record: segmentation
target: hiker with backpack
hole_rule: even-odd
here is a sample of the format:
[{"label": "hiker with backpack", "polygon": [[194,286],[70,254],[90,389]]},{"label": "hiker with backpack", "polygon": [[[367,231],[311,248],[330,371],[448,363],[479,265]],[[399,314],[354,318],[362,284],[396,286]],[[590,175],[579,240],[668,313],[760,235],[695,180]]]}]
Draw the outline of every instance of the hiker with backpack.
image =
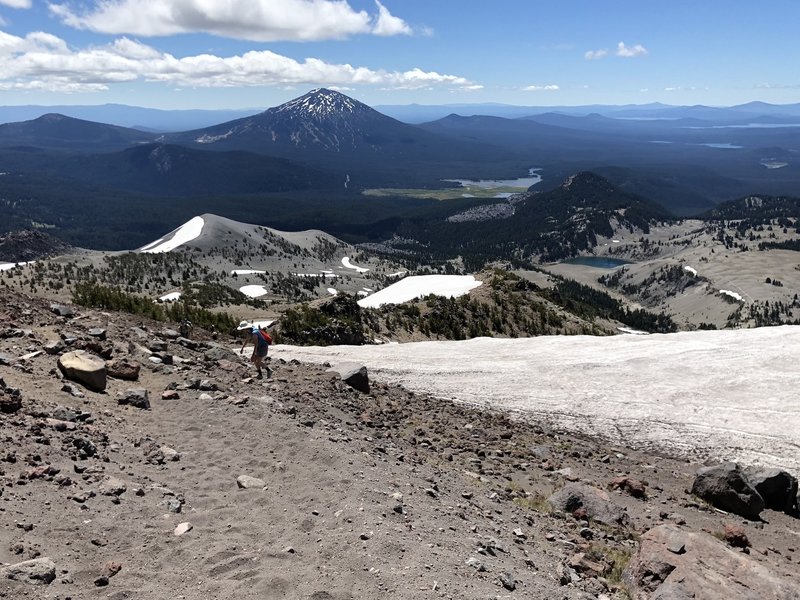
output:
[{"label": "hiker with backpack", "polygon": [[259,326],[252,325],[249,336],[245,338],[240,353],[243,354],[249,338],[255,346],[250,360],[253,362],[257,369],[257,378],[262,380],[262,365],[267,369],[267,377],[270,378],[272,373],[268,366],[262,364],[267,357],[269,345],[273,344],[273,340],[267,331]]}]

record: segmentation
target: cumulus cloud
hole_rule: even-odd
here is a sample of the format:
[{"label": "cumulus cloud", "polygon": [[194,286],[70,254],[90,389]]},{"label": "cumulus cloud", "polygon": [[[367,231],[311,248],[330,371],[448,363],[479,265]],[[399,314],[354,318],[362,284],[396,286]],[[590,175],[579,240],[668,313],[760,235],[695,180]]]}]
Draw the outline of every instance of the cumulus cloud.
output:
[{"label": "cumulus cloud", "polygon": [[27,9],[32,7],[32,0],[0,0],[0,5],[20,9]]},{"label": "cumulus cloud", "polygon": [[598,60],[603,58],[608,55],[608,50],[604,49],[597,50],[587,51],[584,55],[585,59],[590,60]]},{"label": "cumulus cloud", "polygon": [[74,9],[72,4],[54,3],[49,4],[50,11],[68,26],[108,34],[126,34],[147,37],[201,32],[232,38],[263,42],[282,41],[311,41],[346,38],[358,34],[369,34],[387,36],[412,33],[411,27],[400,18],[395,16],[380,2],[376,2],[377,14],[354,10],[346,0],[93,0],[82,9]]},{"label": "cumulus cloud", "polygon": [[522,88],[522,91],[560,91],[560,86],[553,84],[548,85],[533,85],[527,86]]},{"label": "cumulus cloud", "polygon": [[637,44],[631,47],[627,47],[623,42],[619,42],[617,48],[616,55],[620,57],[624,57],[626,58],[643,56],[648,54],[648,50],[641,45],[642,44]]},{"label": "cumulus cloud", "polygon": [[178,57],[126,37],[118,39],[107,45],[76,50],[70,48],[61,38],[42,32],[33,32],[23,38],[0,31],[0,56],[5,67],[0,73],[0,89],[49,89],[55,91],[102,91],[115,83],[135,81],[159,82],[180,87],[232,87],[314,85],[347,87],[357,85],[375,85],[398,89],[418,89],[435,86],[455,88],[469,88],[477,84],[463,77],[415,68],[404,72],[379,70],[345,64],[332,64],[316,58],[310,58],[300,61],[269,51],[252,51],[239,55],[224,57],[208,54]]},{"label": "cumulus cloud", "polygon": [[379,12],[373,28],[373,34],[383,36],[390,36],[403,34],[408,35],[412,34],[412,28],[400,18],[393,16],[385,6],[376,0],[376,4],[378,8]]},{"label": "cumulus cloud", "polygon": [[[632,58],[644,56],[648,54],[648,50],[643,45],[639,44],[629,47],[623,42],[619,42],[616,49],[613,53],[614,56],[625,58]],[[599,49],[585,52],[584,57],[587,60],[597,60],[602,59],[612,54],[608,49]]]}]

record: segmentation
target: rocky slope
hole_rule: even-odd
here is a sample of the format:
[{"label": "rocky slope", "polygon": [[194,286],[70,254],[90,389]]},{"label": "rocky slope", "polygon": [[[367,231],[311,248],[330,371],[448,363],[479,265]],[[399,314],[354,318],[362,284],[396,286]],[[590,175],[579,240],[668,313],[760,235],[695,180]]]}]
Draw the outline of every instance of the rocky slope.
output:
[{"label": "rocky slope", "polygon": [[[369,393],[356,391],[324,368],[274,360],[272,379],[256,380],[235,339],[213,339],[198,330],[187,340],[160,324],[122,315],[58,307],[10,291],[0,298],[0,513],[0,597],[9,598],[316,598],[626,598],[798,598],[797,520],[783,513],[765,509],[757,522],[722,513],[689,493],[697,465],[558,434],[502,414],[476,410],[373,381]],[[77,349],[106,358],[106,380],[102,392],[65,378],[57,364]]]}]

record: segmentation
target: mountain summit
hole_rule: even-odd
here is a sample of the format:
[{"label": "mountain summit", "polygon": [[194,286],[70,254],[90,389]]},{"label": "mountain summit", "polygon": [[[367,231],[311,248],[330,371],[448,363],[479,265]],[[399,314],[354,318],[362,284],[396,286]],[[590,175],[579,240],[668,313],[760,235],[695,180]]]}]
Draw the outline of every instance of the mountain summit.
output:
[{"label": "mountain summit", "polygon": [[291,118],[312,118],[320,120],[340,118],[344,115],[353,115],[374,113],[381,114],[370,107],[339,92],[323,88],[317,88],[302,96],[267,111],[276,114],[287,115]]},{"label": "mountain summit", "polygon": [[178,135],[179,142],[210,146],[216,149],[237,149],[276,154],[294,158],[299,154],[305,155],[309,152],[355,153],[365,150],[379,151],[385,145],[424,134],[412,127],[384,115],[364,104],[336,91],[320,88],[257,115]]}]

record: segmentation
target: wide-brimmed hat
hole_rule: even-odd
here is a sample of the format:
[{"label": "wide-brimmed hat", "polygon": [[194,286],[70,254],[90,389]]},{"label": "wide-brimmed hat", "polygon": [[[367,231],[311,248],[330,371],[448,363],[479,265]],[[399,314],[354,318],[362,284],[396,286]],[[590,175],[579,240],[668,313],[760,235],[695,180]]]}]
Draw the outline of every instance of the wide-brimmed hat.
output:
[{"label": "wide-brimmed hat", "polygon": [[237,327],[237,331],[240,331],[252,327],[252,323],[248,321],[244,320],[246,321],[241,321]]}]

